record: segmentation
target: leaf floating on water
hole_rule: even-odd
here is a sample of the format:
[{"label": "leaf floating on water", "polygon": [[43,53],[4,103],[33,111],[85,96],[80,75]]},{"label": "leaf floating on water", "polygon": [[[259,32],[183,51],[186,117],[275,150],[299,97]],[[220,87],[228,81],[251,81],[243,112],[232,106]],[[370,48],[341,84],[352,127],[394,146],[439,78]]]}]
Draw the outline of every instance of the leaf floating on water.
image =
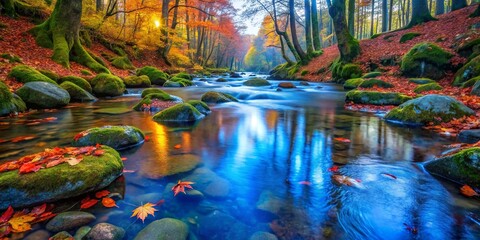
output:
[{"label": "leaf floating on water", "polygon": [[417,235],[416,234],[418,233],[418,229],[417,228],[410,225],[406,223],[403,223],[403,224],[405,227],[405,229],[413,234]]},{"label": "leaf floating on water", "polygon": [[361,180],[351,178],[347,176],[336,174],[332,176],[332,179],[337,183],[342,185],[351,186],[363,189],[364,187],[361,182]]},{"label": "leaf floating on water", "polygon": [[303,185],[311,186],[313,184],[311,182],[307,181],[302,181],[298,182],[298,184]]},{"label": "leaf floating on water", "polygon": [[396,180],[397,178],[395,175],[387,173],[382,173],[381,175],[388,177],[392,179]]},{"label": "leaf floating on water", "polygon": [[180,149],[182,146],[180,144],[176,144],[174,147],[174,149]]},{"label": "leaf floating on water", "polygon": [[116,204],[115,200],[112,200],[114,199],[108,197],[104,197],[102,200],[102,205],[105,207],[110,208],[115,207],[119,207]]},{"label": "leaf floating on water", "polygon": [[463,194],[465,196],[470,197],[479,196],[479,194],[472,188],[468,185],[465,185],[460,188],[461,194]]},{"label": "leaf floating on water", "polygon": [[122,161],[126,161],[128,159],[126,157],[122,157],[121,159]]},{"label": "leaf floating on water", "polygon": [[5,212],[0,216],[0,224],[3,223],[5,223],[13,216],[14,210],[10,205]]},{"label": "leaf floating on water", "polygon": [[349,143],[352,141],[350,139],[339,137],[335,138],[334,139],[334,140],[340,142],[345,143]]},{"label": "leaf floating on water", "polygon": [[157,211],[154,207],[157,204],[147,203],[143,205],[138,207],[132,211],[134,213],[130,216],[132,217],[136,216],[137,218],[142,220],[143,223],[145,219],[149,215],[150,215],[154,216],[154,212]]},{"label": "leaf floating on water", "polygon": [[193,189],[194,188],[190,185],[194,184],[194,182],[187,182],[189,181],[182,182],[180,179],[177,184],[174,186],[173,186],[171,190],[174,192],[174,196],[175,196],[179,193],[182,192],[186,195],[185,188]]},{"label": "leaf floating on water", "polygon": [[328,169],[328,171],[333,172],[335,173],[339,171],[339,167],[336,165],[333,166]]},{"label": "leaf floating on water", "polygon": [[100,199],[101,198],[108,196],[110,193],[110,191],[106,190],[101,190],[103,191],[96,192],[95,197]]}]

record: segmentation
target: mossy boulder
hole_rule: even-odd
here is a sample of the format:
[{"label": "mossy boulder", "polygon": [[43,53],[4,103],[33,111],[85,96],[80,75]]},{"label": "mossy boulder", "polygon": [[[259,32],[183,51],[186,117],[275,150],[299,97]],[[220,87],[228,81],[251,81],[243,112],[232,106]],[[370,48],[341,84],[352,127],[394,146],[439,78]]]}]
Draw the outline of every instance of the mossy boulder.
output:
[{"label": "mossy boulder", "polygon": [[278,84],[278,87],[288,89],[296,88],[296,86],[291,82],[282,82]]},{"label": "mossy boulder", "polygon": [[68,81],[66,81],[61,84],[60,83],[60,87],[64,89],[68,92],[70,96],[70,100],[73,102],[85,102],[96,101],[97,99],[91,94],[85,90],[73,83]]},{"label": "mossy boulder", "polygon": [[125,85],[122,80],[118,77],[111,74],[104,73],[100,73],[96,77],[92,79],[91,83],[93,86],[93,93],[98,96],[103,97],[109,97],[122,96],[125,91],[126,90]]},{"label": "mossy boulder", "polygon": [[471,79],[461,84],[460,87],[463,88],[473,87],[480,79],[480,76],[472,78]]},{"label": "mossy boulder", "polygon": [[188,80],[193,80],[192,74],[191,76],[190,74],[183,72],[176,74],[172,77],[187,79]]},{"label": "mossy boulder", "polygon": [[365,74],[361,77],[364,78],[373,78],[381,76],[383,74],[380,72],[370,72]]},{"label": "mossy boulder", "polygon": [[218,82],[228,82],[228,80],[224,78],[219,78],[215,81]]},{"label": "mossy boulder", "polygon": [[330,68],[332,72],[332,76],[338,84],[339,83],[344,83],[346,80],[354,78],[359,78],[361,77],[363,72],[359,65],[351,63],[346,63],[342,62],[339,60],[335,60],[332,64]]},{"label": "mossy boulder", "polygon": [[263,86],[270,86],[271,84],[267,80],[260,78],[253,78],[248,80],[243,83],[244,86],[260,87]]},{"label": "mossy boulder", "polygon": [[167,94],[167,95],[169,94],[164,91],[158,88],[148,88],[143,90],[141,96],[142,98],[148,95],[149,94],[154,93]]},{"label": "mossy boulder", "polygon": [[476,56],[480,55],[480,38],[479,38],[468,41],[467,41],[459,46],[456,51],[463,57],[471,59]]},{"label": "mossy boulder", "polygon": [[382,80],[377,79],[373,78],[371,79],[367,79],[362,82],[358,87],[363,88],[372,88],[376,87],[383,88],[392,88],[395,86]]},{"label": "mossy boulder", "polygon": [[300,65],[294,64],[285,63],[277,66],[272,70],[269,72],[270,76],[266,79],[273,80],[291,80],[296,78],[295,74],[298,72],[299,66]]},{"label": "mossy boulder", "polygon": [[147,66],[136,70],[137,76],[141,76],[144,75],[148,76],[152,84],[163,86],[164,83],[169,79],[169,75],[166,73],[154,67],[150,66]]},{"label": "mossy boulder", "polygon": [[409,33],[405,33],[407,34],[402,35],[399,42],[402,43],[404,43],[413,39],[417,37],[422,35],[421,33],[411,32]]},{"label": "mossy boulder", "polygon": [[93,91],[91,84],[86,80],[83,78],[75,76],[64,76],[66,77],[62,77],[57,81],[60,83],[66,82],[67,81],[73,83],[78,86],[90,93],[94,92]]},{"label": "mossy boulder", "polygon": [[135,127],[129,126],[103,126],[89,129],[78,134],[73,141],[71,145],[79,147],[86,146],[90,146],[98,144],[106,145],[115,149],[120,150],[133,147],[143,143],[145,137],[143,132],[139,129]]},{"label": "mossy boulder", "polygon": [[403,56],[401,64],[401,70],[403,75],[410,77],[425,77],[433,79],[440,79],[445,76],[444,70],[448,67],[450,59],[453,55],[440,47],[432,43],[419,43],[410,49],[408,53]]},{"label": "mossy boulder", "polygon": [[128,70],[135,69],[135,68],[132,63],[129,59],[128,56],[124,55],[126,56],[118,56],[113,58],[111,62],[112,66],[119,69]]},{"label": "mossy boulder", "polygon": [[181,82],[176,82],[168,80],[168,81],[165,82],[163,86],[164,87],[183,87],[185,86],[180,83]]},{"label": "mossy boulder", "polygon": [[143,76],[129,76],[124,78],[124,82],[127,88],[140,88],[151,87],[151,83],[149,77],[145,75],[141,75]]},{"label": "mossy boulder", "polygon": [[153,111],[153,110],[158,111],[182,102],[180,98],[170,95],[164,92],[162,93],[151,93],[142,98],[142,100],[136,104],[133,108],[134,110],[139,111],[143,111],[146,105],[151,105],[154,101],[165,102],[165,106],[159,106],[153,108],[159,108],[157,109],[152,109],[152,106],[148,106],[148,110]]},{"label": "mossy boulder", "polygon": [[201,100],[202,101],[209,104],[213,104],[231,102],[238,102],[238,100],[236,98],[229,94],[212,91],[209,91],[202,95]]},{"label": "mossy boulder", "polygon": [[134,239],[135,240],[153,239],[166,240],[172,239],[179,240],[185,240],[188,238],[189,232],[187,224],[179,220],[171,218],[163,218],[163,219],[155,221],[151,223],[141,230]]},{"label": "mossy boulder", "polygon": [[431,94],[415,99],[406,102],[390,111],[384,118],[389,121],[400,122],[409,125],[424,125],[430,122],[437,123],[448,122],[455,118],[461,118],[459,117],[474,115],[475,113],[473,110],[467,107],[462,103],[452,97],[441,95]]},{"label": "mossy boulder", "polygon": [[410,81],[408,82],[421,85],[424,84],[435,83],[437,82],[428,78],[412,78],[408,80]]},{"label": "mossy boulder", "polygon": [[42,169],[36,173],[20,174],[16,170],[0,173],[0,206],[0,210],[5,209],[9,206],[16,208],[21,208],[46,202],[50,202],[82,195],[88,192],[98,190],[106,187],[122,174],[123,170],[123,163],[118,152],[111,148],[103,145],[102,148],[105,152],[100,156],[84,156],[83,159],[79,164],[72,166],[66,163],[61,164],[54,167]]},{"label": "mossy boulder", "polygon": [[186,102],[196,108],[199,112],[205,115],[207,115],[211,113],[211,111],[207,104],[202,101],[198,100],[190,100]]},{"label": "mossy boulder", "polygon": [[70,97],[69,93],[65,90],[59,87],[58,85],[46,82],[29,82],[16,91],[16,94],[26,103],[27,107],[37,109],[43,109],[60,108],[66,106],[70,101]]},{"label": "mossy boulder", "polygon": [[35,69],[26,65],[18,65],[11,69],[11,70],[9,74],[7,75],[12,78],[13,78],[19,82],[25,83],[32,82],[47,82],[56,85],[58,84],[55,81],[44,75]]},{"label": "mossy boulder", "polygon": [[161,111],[154,115],[153,120],[160,122],[195,122],[205,117],[205,115],[199,112],[196,108],[191,105],[187,103],[181,103],[168,108]]},{"label": "mossy boulder", "polygon": [[457,71],[454,77],[454,81],[452,85],[459,86],[463,83],[475,77],[480,76],[480,56],[477,56],[471,60],[465,65]]},{"label": "mossy boulder", "polygon": [[42,74],[46,76],[56,82],[58,82],[61,77],[56,73],[52,71],[44,69],[39,69],[38,71]]},{"label": "mossy boulder", "polygon": [[5,116],[11,114],[11,113],[22,112],[26,110],[26,104],[24,103],[22,99],[10,92],[10,91],[6,85],[1,81],[0,82],[0,116]]},{"label": "mossy boulder", "polygon": [[367,91],[351,90],[346,95],[346,102],[352,102],[358,104],[386,105],[399,105],[407,101],[413,99],[410,97],[399,93],[393,92],[385,92]]},{"label": "mossy boulder", "polygon": [[476,82],[473,86],[471,92],[472,95],[480,96],[480,81],[476,81]]},{"label": "mossy boulder", "polygon": [[480,188],[480,148],[476,147],[465,149],[454,154],[439,158],[432,161],[428,162],[424,165],[427,171],[434,175],[445,178],[454,182],[462,184],[466,184],[475,188]]},{"label": "mossy boulder", "polygon": [[414,90],[415,93],[419,94],[423,92],[435,90],[441,90],[443,89],[439,84],[435,82],[435,83],[422,84],[422,85],[417,86]]},{"label": "mossy boulder", "polygon": [[[180,84],[180,87],[185,87],[194,85],[193,84],[193,82],[191,80],[183,78],[177,77],[176,76],[172,78],[168,81]],[[165,83],[164,86],[165,88]]]},{"label": "mossy boulder", "polygon": [[362,78],[353,78],[348,80],[344,83],[343,87],[345,90],[349,90],[356,89],[360,84],[364,82],[364,79]]}]

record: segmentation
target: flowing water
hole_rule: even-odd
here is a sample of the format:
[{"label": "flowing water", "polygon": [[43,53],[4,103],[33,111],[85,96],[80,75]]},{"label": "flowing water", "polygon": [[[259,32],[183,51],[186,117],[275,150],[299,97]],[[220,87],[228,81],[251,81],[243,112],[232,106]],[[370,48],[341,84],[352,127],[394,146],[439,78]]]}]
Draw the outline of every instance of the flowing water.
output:
[{"label": "flowing water", "polygon": [[[117,115],[95,114],[97,108],[132,107],[140,98],[140,90],[130,90],[130,94],[120,98],[101,100],[95,103],[75,104],[68,108],[55,111],[34,113],[21,118],[1,119],[0,138],[7,139],[27,135],[36,135],[34,140],[15,143],[0,144],[0,161],[12,159],[50,147],[67,145],[77,133],[92,127],[107,125],[132,125],[144,130],[151,140],[137,148],[121,152],[127,172],[113,186],[124,196],[124,200],[117,200],[118,208],[108,209],[98,206],[89,210],[97,216],[97,222],[109,222],[127,230],[126,238],[131,239],[150,222],[166,217],[181,219],[190,226],[190,239],[247,239],[257,231],[271,232],[281,239],[480,239],[478,201],[466,199],[458,194],[458,186],[434,178],[424,171],[421,163],[441,153],[443,145],[452,143],[454,139],[443,137],[421,129],[404,128],[386,123],[378,115],[348,111],[343,108],[345,92],[338,86],[329,84],[312,84],[303,87],[296,81],[297,89],[277,91],[275,87],[244,87],[241,80],[230,79],[228,83],[217,83],[211,78],[207,82],[195,81],[197,86],[179,89],[166,89],[169,93],[187,99],[199,99],[204,92],[214,90],[232,94],[242,101],[235,103],[229,103],[213,106],[211,114],[192,127],[170,127],[154,122],[149,113],[133,112]],[[173,197],[170,187],[180,179],[197,179],[194,188],[203,190],[206,197],[200,200],[182,196]],[[134,208],[147,202],[158,202],[162,198],[164,202],[153,217],[148,217],[145,222],[130,217]],[[165,172],[190,158],[199,158],[201,163],[194,171],[165,177]],[[354,186],[340,185],[333,181],[330,169],[334,164],[340,165],[338,173],[359,180]],[[25,124],[24,120],[57,117],[56,121],[40,124]],[[350,143],[338,142],[334,138],[350,138]],[[271,80],[272,86],[279,83]]]}]

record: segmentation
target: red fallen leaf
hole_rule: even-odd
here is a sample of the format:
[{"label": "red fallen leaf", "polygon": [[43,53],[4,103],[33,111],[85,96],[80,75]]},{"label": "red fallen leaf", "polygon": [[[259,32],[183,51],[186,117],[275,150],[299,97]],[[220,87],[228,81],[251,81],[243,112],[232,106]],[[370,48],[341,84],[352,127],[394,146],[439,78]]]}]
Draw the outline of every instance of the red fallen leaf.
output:
[{"label": "red fallen leaf", "polygon": [[91,198],[87,196],[86,198],[81,201],[81,204],[80,209],[87,209],[92,207],[97,204],[99,200],[95,199],[91,199]]},{"label": "red fallen leaf", "polygon": [[35,223],[43,222],[47,220],[56,216],[57,215],[51,212],[46,212],[44,213],[43,213],[32,222],[32,224]]},{"label": "red fallen leaf", "polygon": [[64,161],[66,161],[70,166],[74,166],[80,163],[83,159],[83,157],[79,156],[75,157],[65,158]]},{"label": "red fallen leaf", "polygon": [[160,206],[164,204],[165,202],[165,200],[163,199],[159,200],[155,205],[156,206]]},{"label": "red fallen leaf", "polygon": [[107,190],[103,190],[98,192],[95,194],[95,197],[100,199],[101,198],[108,196],[110,193],[111,192]]},{"label": "red fallen leaf", "polygon": [[100,149],[101,148],[101,144],[97,143],[95,146],[96,149]]},{"label": "red fallen leaf", "polygon": [[347,176],[336,174],[332,176],[332,178],[336,183],[344,185],[351,186],[359,188],[364,188],[364,186],[362,185],[360,180],[354,179]]},{"label": "red fallen leaf", "polygon": [[350,139],[339,137],[333,139],[336,141],[338,141],[344,143],[349,143],[352,141]]},{"label": "red fallen leaf", "polygon": [[174,149],[180,149],[182,146],[179,144],[178,144],[174,146]]},{"label": "red fallen leaf", "polygon": [[20,137],[16,137],[11,140],[12,143],[16,143],[18,142],[31,140],[35,138],[35,136],[18,136]]},{"label": "red fallen leaf", "polygon": [[472,188],[468,185],[464,185],[460,188],[461,194],[462,194],[468,197],[479,196],[479,194]]},{"label": "red fallen leaf", "polygon": [[39,206],[34,207],[31,211],[30,214],[33,215],[39,216],[45,212],[47,208],[47,204],[45,203]]},{"label": "red fallen leaf", "polygon": [[403,224],[405,227],[405,229],[413,234],[417,234],[418,233],[418,229],[415,227],[411,226],[406,223],[403,223]]},{"label": "red fallen leaf", "polygon": [[328,171],[333,172],[334,172],[334,173],[339,171],[339,167],[336,165],[333,166],[328,169]]},{"label": "red fallen leaf", "polygon": [[122,161],[126,161],[128,159],[126,157],[122,157],[121,159]]},{"label": "red fallen leaf", "polygon": [[382,175],[389,177],[393,179],[397,179],[397,177],[395,175],[387,173],[382,173]]},{"label": "red fallen leaf", "polygon": [[8,141],[7,140],[1,139],[0,138],[0,143],[4,143]]},{"label": "red fallen leaf", "polygon": [[74,141],[77,141],[81,138],[89,134],[87,133],[89,132],[84,131],[82,132],[81,132],[74,136]]},{"label": "red fallen leaf", "polygon": [[93,153],[93,156],[100,156],[104,154],[105,152],[105,150],[101,149],[97,149],[99,150],[95,150]]},{"label": "red fallen leaf", "polygon": [[115,207],[119,207],[116,204],[115,200],[111,199],[113,198],[106,197],[102,199],[102,205],[105,207],[110,208]]},{"label": "red fallen leaf", "polygon": [[302,181],[298,182],[298,184],[303,185],[311,186],[313,184],[311,182],[307,181]]},{"label": "red fallen leaf", "polygon": [[144,141],[146,142],[150,141],[150,136],[145,136]]},{"label": "red fallen leaf", "polygon": [[52,161],[48,163],[47,162],[46,168],[50,168],[58,165],[65,162],[65,160],[63,159],[60,159]]},{"label": "red fallen leaf", "polygon": [[0,224],[8,222],[9,219],[13,216],[14,210],[11,206],[9,206],[6,211],[1,215],[3,216],[0,216]]},{"label": "red fallen leaf", "polygon": [[19,174],[24,174],[28,173],[35,172],[39,171],[41,169],[41,165],[37,165],[34,163],[24,163],[19,169]]},{"label": "red fallen leaf", "polygon": [[174,192],[174,196],[175,196],[179,193],[182,192],[186,195],[185,188],[193,189],[194,188],[190,185],[194,184],[194,182],[190,182],[186,181],[187,182],[182,182],[180,179],[177,184],[174,186],[173,186],[171,190]]}]

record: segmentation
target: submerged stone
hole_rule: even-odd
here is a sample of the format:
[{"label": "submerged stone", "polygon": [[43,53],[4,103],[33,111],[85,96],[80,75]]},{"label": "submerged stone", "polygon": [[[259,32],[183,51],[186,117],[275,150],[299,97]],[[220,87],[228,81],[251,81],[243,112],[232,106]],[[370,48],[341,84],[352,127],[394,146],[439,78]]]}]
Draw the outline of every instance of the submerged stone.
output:
[{"label": "submerged stone", "polygon": [[93,214],[81,211],[70,211],[68,212],[64,212],[57,215],[47,223],[46,228],[48,231],[53,232],[68,231],[88,224],[96,219],[96,218]]},{"label": "submerged stone", "polygon": [[293,88],[297,88],[296,87],[293,83],[289,82],[282,82],[278,84],[278,87],[283,88],[289,89]]},{"label": "submerged stone", "polygon": [[211,113],[211,111],[207,104],[199,100],[190,100],[186,102],[196,108],[199,112],[205,115],[207,115]]},{"label": "submerged stone", "polygon": [[206,103],[213,104],[231,102],[238,102],[238,100],[234,97],[229,94],[211,91],[202,95],[201,100],[202,101]]},{"label": "submerged stone", "polygon": [[200,160],[199,156],[192,154],[182,154],[178,155],[172,155],[166,156],[162,159],[157,161],[144,163],[147,167],[142,169],[142,174],[143,174],[150,178],[154,178],[154,179],[173,175],[188,172],[196,168],[200,164]]},{"label": "submerged stone", "polygon": [[137,240],[156,239],[186,240],[189,234],[189,230],[187,225],[183,222],[179,220],[171,218],[163,218],[163,219],[155,221],[151,223],[141,231],[137,235],[134,239]]},{"label": "submerged stone", "polygon": [[203,193],[208,197],[217,198],[223,198],[227,197],[230,193],[230,185],[231,185],[229,181],[219,176],[214,172],[206,168],[198,168],[189,176],[185,177],[185,181],[190,181],[195,182],[195,188]]},{"label": "submerged stone", "polygon": [[133,147],[143,143],[145,137],[142,131],[136,127],[128,126],[104,126],[102,127],[92,128],[82,132],[77,135],[78,137],[72,143],[73,146],[93,146],[99,144],[106,145],[118,150]]},{"label": "submerged stone", "polygon": [[92,228],[88,233],[83,239],[88,240],[119,240],[123,239],[125,235],[125,231],[123,228],[107,223],[99,223],[92,227]]},{"label": "submerged stone", "polygon": [[273,234],[266,232],[256,232],[248,239],[251,240],[277,240],[278,238]]},{"label": "submerged stone", "polygon": [[72,166],[66,163],[60,164],[54,167],[42,169],[38,172],[25,174],[19,174],[17,170],[0,173],[0,210],[5,209],[10,205],[15,208],[21,208],[46,202],[51,202],[81,195],[87,192],[98,190],[107,186],[123,173],[123,163],[118,152],[111,148],[103,145],[102,148],[105,152],[100,156],[84,156],[82,161],[79,164]]}]

